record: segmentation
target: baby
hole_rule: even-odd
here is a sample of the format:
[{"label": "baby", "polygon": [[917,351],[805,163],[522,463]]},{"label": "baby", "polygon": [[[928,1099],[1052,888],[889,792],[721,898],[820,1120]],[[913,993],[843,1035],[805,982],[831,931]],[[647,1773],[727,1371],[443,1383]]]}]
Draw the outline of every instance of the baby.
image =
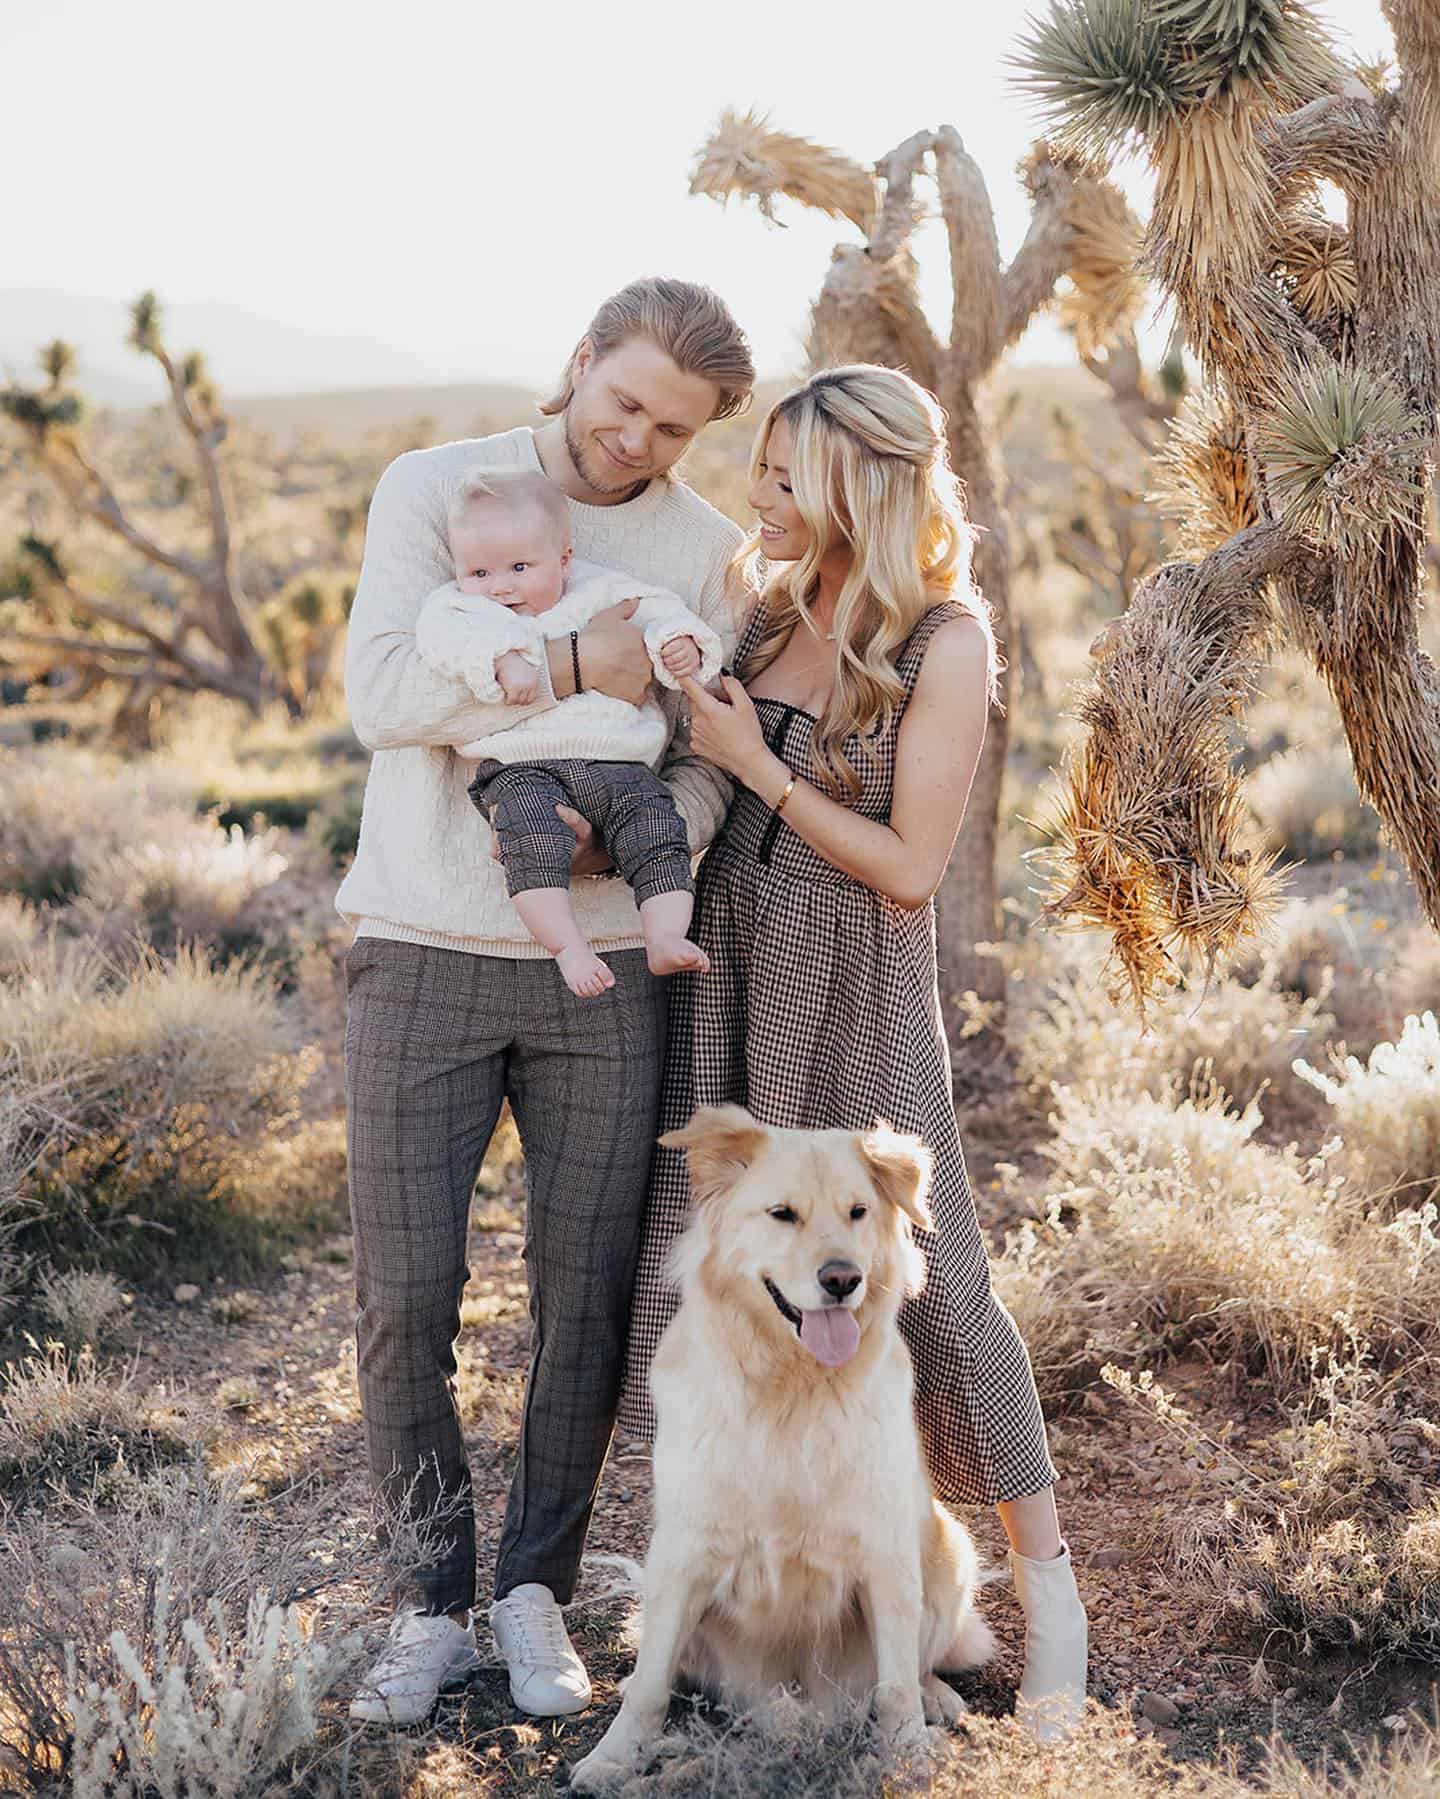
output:
[{"label": "baby", "polygon": [[709,682],[719,670],[723,650],[717,635],[673,594],[573,558],[568,507],[562,492],[536,470],[472,470],[449,505],[448,532],[456,579],[427,597],[416,625],[417,649],[433,667],[465,681],[478,698],[525,706],[535,698],[547,639],[570,636],[578,691],[553,707],[462,746],[456,754],[478,762],[469,797],[491,820],[513,904],[531,936],[553,955],[570,991],[589,998],[614,985],[614,975],[584,939],[570,901],[569,884],[574,834],[556,814],[556,804],[573,808],[593,825],[637,897],[649,968],[657,974],[708,969],[708,958],[687,935],[694,907],[687,833],[669,790],[654,772],[670,736],[666,716],[652,695],[640,707],[582,686],[578,633],[595,613],[633,597],[657,680],[674,689],[685,676]]}]

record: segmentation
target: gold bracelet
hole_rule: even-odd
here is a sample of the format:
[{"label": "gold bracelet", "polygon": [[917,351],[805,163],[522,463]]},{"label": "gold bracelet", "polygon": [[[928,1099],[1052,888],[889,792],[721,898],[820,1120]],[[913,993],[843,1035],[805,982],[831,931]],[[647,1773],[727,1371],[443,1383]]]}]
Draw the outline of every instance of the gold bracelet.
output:
[{"label": "gold bracelet", "polygon": [[772,805],[772,814],[777,817],[780,815],[794,790],[796,785],[796,777],[792,774],[778,800]]}]

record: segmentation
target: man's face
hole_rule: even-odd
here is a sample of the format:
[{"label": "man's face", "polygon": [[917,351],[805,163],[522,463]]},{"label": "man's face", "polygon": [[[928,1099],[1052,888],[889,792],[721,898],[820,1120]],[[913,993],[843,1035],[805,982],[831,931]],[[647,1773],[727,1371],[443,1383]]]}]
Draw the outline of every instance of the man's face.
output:
[{"label": "man's face", "polygon": [[635,336],[602,358],[597,358],[588,340],[579,347],[574,373],[574,392],[564,415],[565,442],[572,464],[586,485],[599,495],[615,495],[661,475],[678,460],[698,432],[710,421],[721,397],[717,386],[705,378],[684,373],[652,339]]},{"label": "man's face", "polygon": [[458,589],[465,595],[486,598],[533,617],[552,609],[563,594],[572,549],[558,536],[554,523],[535,507],[512,510],[499,506],[485,506],[461,521],[452,531],[451,540]]}]

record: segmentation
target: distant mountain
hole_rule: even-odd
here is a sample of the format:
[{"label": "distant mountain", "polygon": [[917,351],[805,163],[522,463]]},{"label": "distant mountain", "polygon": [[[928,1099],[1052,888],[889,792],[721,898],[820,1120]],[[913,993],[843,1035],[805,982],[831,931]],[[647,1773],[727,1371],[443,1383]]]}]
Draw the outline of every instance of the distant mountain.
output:
[{"label": "distant mountain", "polygon": [[[221,301],[165,305],[165,335],[174,351],[203,350],[226,395],[291,394],[343,389],[442,384],[457,378],[476,378],[479,370],[458,368],[426,349],[398,347],[364,337],[293,326]],[[123,302],[34,288],[0,290],[0,372],[28,378],[39,346],[59,336],[71,342],[79,352],[79,385],[98,403],[121,408],[151,403],[162,396],[159,369],[128,348],[129,307]]]}]

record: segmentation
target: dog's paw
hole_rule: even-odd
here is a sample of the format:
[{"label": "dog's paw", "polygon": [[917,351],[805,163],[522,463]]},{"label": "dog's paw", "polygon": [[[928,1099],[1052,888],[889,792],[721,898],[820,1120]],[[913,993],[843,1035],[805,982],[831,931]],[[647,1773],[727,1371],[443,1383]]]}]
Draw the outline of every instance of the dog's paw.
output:
[{"label": "dog's paw", "polygon": [[922,1695],[926,1723],[930,1725],[953,1725],[967,1714],[968,1709],[964,1701],[956,1691],[937,1676],[932,1674],[922,1684]]},{"label": "dog's paw", "polygon": [[571,1792],[583,1794],[604,1794],[616,1792],[636,1770],[631,1762],[603,1755],[597,1750],[570,1766],[567,1786]]}]

